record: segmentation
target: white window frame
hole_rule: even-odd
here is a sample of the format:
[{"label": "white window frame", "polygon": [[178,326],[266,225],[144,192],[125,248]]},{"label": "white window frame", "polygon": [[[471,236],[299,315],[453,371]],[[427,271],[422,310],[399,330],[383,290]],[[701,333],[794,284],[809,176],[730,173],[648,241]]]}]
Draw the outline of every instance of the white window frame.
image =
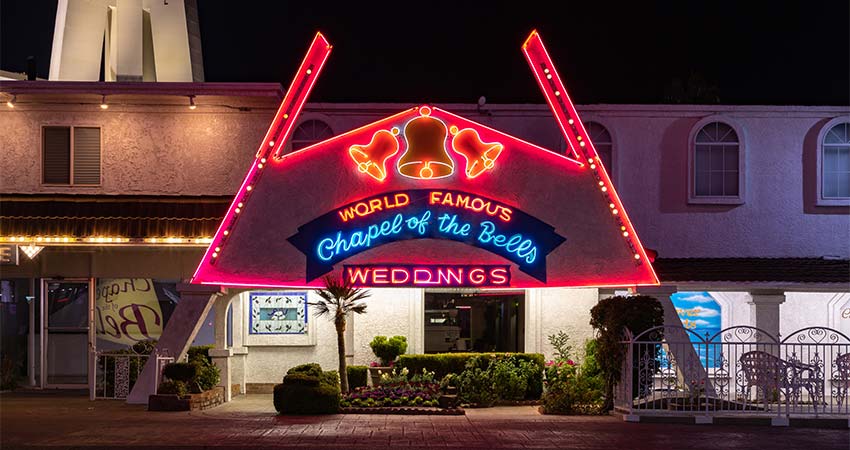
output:
[{"label": "white window frame", "polygon": [[[39,145],[39,149],[40,175],[39,182],[41,186],[50,187],[98,188],[103,186],[103,127],[98,124],[73,124],[61,123],[57,124],[49,123],[42,123],[40,128]],[[44,143],[45,127],[68,127],[70,130],[70,151],[69,155],[70,159],[69,170],[69,183],[44,183]],[[99,135],[100,139],[99,146],[99,184],[74,184],[74,133],[75,128],[98,128],[100,131]]]},{"label": "white window frame", "polygon": [[[688,139],[688,172],[687,176],[688,204],[697,204],[741,205],[746,203],[746,170],[746,155],[747,151],[746,138],[743,128],[732,118],[720,115],[712,115],[703,118],[695,123],[692,127]],[[714,122],[719,122],[730,126],[737,135],[738,141],[738,196],[696,196],[695,191],[695,162],[696,140],[697,134],[707,125]]]},{"label": "white window frame", "polygon": [[845,123],[850,123],[850,119],[846,116],[840,116],[832,119],[825,124],[818,133],[817,142],[817,195],[816,206],[850,206],[850,197],[846,198],[827,198],[823,197],[823,160],[824,140],[827,134],[834,126]]}]

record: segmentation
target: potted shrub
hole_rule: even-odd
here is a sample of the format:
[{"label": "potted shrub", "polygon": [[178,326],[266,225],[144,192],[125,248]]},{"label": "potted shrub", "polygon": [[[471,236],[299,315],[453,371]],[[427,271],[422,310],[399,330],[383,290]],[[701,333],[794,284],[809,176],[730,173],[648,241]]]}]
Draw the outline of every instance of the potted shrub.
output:
[{"label": "potted shrub", "polygon": [[369,345],[375,355],[379,359],[378,363],[373,362],[370,367],[370,377],[372,381],[372,386],[380,385],[381,375],[385,373],[390,373],[393,364],[398,356],[405,353],[407,349],[407,344],[406,337],[402,336],[394,336],[388,339],[386,336],[375,336]]}]

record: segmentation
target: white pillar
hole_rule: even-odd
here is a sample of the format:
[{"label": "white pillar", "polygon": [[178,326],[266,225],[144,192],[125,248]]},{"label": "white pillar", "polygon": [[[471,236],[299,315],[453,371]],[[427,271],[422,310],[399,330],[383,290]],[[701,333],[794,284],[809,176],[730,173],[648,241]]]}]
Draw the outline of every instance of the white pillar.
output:
[{"label": "white pillar", "polygon": [[97,81],[99,77],[99,72],[102,55],[104,32],[106,28],[107,12],[107,0],[91,1],[60,0],[57,6],[56,17],[49,72],[49,80],[76,81]]},{"label": "white pillar", "polygon": [[143,27],[142,0],[118,0],[112,26],[117,28],[117,42],[111,44],[116,50],[114,62],[115,66],[116,81],[143,81]]},{"label": "white pillar", "polygon": [[231,401],[232,394],[231,358],[234,352],[227,346],[228,307],[234,297],[230,296],[220,296],[215,301],[214,308],[215,312],[214,327],[214,339],[215,341],[214,348],[208,352],[214,363],[220,370],[220,379],[219,386],[224,387],[225,393],[225,402]]},{"label": "white pillar", "polygon": [[785,293],[782,291],[758,291],[750,291],[751,301],[747,303],[750,305],[752,318],[754,326],[769,334],[777,340],[781,340],[780,331],[780,305],[785,302]]}]

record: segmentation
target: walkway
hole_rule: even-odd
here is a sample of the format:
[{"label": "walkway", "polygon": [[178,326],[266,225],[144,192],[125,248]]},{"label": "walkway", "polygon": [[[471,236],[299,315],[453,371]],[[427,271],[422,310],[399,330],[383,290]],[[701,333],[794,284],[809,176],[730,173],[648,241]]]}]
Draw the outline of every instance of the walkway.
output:
[{"label": "walkway", "polygon": [[850,445],[848,430],[838,430],[749,426],[642,424],[625,423],[614,417],[543,416],[530,407],[469,410],[467,416],[416,416],[348,415],[285,417],[275,415],[268,395],[243,396],[228,404],[202,412],[146,412],[144,406],[129,405],[116,401],[90,402],[87,398],[42,394],[2,394],[0,398],[0,447],[6,449],[26,446],[62,448],[93,448],[140,447],[156,449],[196,447],[211,447],[219,449],[296,448],[327,449],[420,448],[481,448],[669,449],[708,450],[733,449],[849,449]]}]

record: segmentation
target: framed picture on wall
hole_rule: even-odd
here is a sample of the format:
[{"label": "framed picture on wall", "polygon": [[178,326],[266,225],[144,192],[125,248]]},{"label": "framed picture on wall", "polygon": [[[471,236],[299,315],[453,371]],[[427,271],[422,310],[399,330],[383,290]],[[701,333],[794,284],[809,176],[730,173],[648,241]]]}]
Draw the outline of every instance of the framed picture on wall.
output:
[{"label": "framed picture on wall", "polygon": [[268,292],[251,292],[249,296],[249,335],[307,334],[308,317],[307,312],[307,292],[277,291]]}]

